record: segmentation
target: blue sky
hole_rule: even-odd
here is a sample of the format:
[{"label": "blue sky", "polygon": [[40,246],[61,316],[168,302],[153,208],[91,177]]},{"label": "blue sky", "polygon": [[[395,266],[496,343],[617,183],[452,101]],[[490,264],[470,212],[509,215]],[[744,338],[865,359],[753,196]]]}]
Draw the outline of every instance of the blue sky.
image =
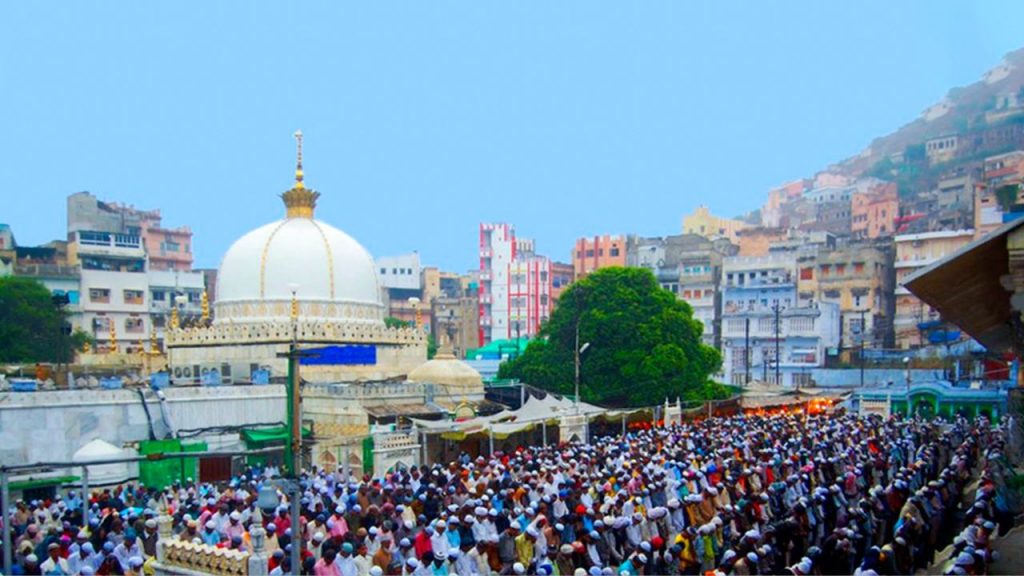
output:
[{"label": "blue sky", "polygon": [[166,225],[191,225],[198,266],[215,266],[233,238],[284,213],[277,195],[291,184],[295,128],[306,133],[306,180],[322,193],[318,217],[347,231],[377,256],[419,250],[425,262],[460,271],[477,266],[477,223],[499,219],[514,223],[520,235],[537,238],[539,251],[565,261],[576,236],[604,233],[670,234],[679,232],[682,215],[704,202],[716,213],[733,215],[759,207],[769,187],[812,173],[863,148],[870,140],[911,120],[953,86],[973,82],[1007,52],[1022,46],[1023,2],[874,1],[740,2],[469,1],[249,2],[5,2],[0,11],[0,187],[0,222],[11,224],[20,244],[32,245],[65,235],[65,196],[78,190],[164,212]]}]

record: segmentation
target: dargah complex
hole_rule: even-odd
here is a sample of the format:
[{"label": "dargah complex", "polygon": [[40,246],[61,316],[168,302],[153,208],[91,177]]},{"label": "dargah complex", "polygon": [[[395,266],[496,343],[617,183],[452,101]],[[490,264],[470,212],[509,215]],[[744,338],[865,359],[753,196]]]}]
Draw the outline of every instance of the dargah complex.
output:
[{"label": "dargah complex", "polygon": [[[92,439],[103,438],[115,454],[129,455],[155,439],[184,437],[182,430],[209,449],[242,450],[282,444],[287,436],[285,428],[289,348],[301,349],[302,423],[312,440],[304,451],[309,463],[330,469],[347,463],[356,471],[373,468],[372,453],[362,445],[376,423],[384,430],[399,417],[437,418],[457,412],[472,415],[485,400],[481,374],[451,354],[450,345],[442,339],[437,355],[428,362],[426,332],[418,327],[385,327],[386,310],[372,255],[350,235],[314,217],[320,194],[304,185],[301,133],[297,133],[298,157],[294,186],[282,194],[285,217],[258,227],[235,241],[221,260],[212,317],[188,323],[178,321],[176,312],[164,334],[166,369],[152,378],[155,388],[45,391],[9,396],[0,403],[0,435],[5,463],[69,461]],[[389,438],[393,459],[378,465],[413,464],[421,459],[417,437]],[[139,475],[133,463],[106,480],[119,481]],[[96,362],[110,354],[83,354]],[[45,423],[40,427],[18,426],[27,421]],[[32,478],[51,476],[44,472]]]}]

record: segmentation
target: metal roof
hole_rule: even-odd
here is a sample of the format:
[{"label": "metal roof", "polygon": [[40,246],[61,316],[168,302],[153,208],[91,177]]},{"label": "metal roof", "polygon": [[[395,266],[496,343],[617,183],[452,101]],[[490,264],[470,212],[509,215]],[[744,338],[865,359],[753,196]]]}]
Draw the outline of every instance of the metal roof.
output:
[{"label": "metal roof", "polygon": [[1004,225],[998,229],[910,275],[904,280],[903,285],[917,297],[939,311],[944,319],[955,324],[991,350],[1009,349],[1013,346],[1011,293],[1003,285],[1002,279],[1009,272],[1009,256],[1006,237],[1024,223],[1024,219],[1018,219]]}]

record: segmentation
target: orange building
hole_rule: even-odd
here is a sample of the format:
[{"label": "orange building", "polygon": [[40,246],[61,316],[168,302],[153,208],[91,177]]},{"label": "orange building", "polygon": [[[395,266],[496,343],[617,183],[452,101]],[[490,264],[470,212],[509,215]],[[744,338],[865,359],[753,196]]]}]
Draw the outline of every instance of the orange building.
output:
[{"label": "orange building", "polygon": [[854,237],[871,239],[890,236],[895,233],[895,222],[899,214],[899,205],[898,190],[895,183],[885,183],[874,187],[864,192],[855,192],[851,198],[851,232]]},{"label": "orange building", "polygon": [[626,266],[626,238],[622,236],[613,236],[605,235],[588,238],[580,238],[576,241],[573,253],[573,267],[575,278],[580,278],[597,269],[612,266]]},{"label": "orange building", "polygon": [[550,265],[550,276],[551,284],[550,293],[553,306],[557,304],[562,292],[575,280],[575,273],[573,265],[566,263],[552,261]]},{"label": "orange building", "polygon": [[739,247],[738,256],[762,256],[767,255],[772,244],[786,240],[789,238],[787,231],[781,228],[754,227],[741,230],[737,233],[737,243]]}]

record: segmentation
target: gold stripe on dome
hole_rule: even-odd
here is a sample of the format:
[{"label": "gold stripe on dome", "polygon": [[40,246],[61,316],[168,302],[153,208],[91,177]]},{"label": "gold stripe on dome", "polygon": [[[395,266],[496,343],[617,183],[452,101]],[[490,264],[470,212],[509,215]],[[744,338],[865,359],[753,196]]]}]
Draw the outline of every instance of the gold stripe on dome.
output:
[{"label": "gold stripe on dome", "polygon": [[272,240],[277,233],[289,220],[284,220],[279,223],[268,237],[262,249],[260,261],[260,274],[259,278],[260,282],[260,298],[265,297],[265,273],[267,256]]},{"label": "gold stripe on dome", "polygon": [[326,235],[320,225],[316,220],[312,220],[312,223],[316,228],[320,234],[323,240],[327,256],[328,274],[329,278],[330,298],[333,300],[335,296],[334,273],[333,264],[333,256],[330,244]]}]

